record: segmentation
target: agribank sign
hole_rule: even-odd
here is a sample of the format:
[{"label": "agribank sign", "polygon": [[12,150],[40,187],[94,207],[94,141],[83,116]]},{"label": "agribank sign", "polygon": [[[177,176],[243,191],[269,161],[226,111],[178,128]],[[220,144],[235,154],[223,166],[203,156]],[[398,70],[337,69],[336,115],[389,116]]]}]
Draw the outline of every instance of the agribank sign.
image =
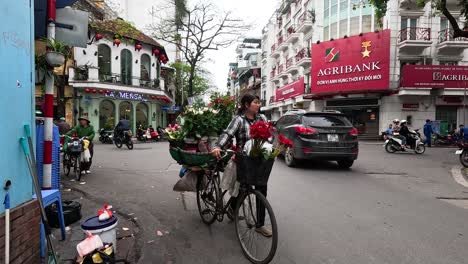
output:
[{"label": "agribank sign", "polygon": [[402,70],[401,87],[410,87],[433,88],[463,88],[468,87],[468,66],[454,66],[432,65],[404,65]]},{"label": "agribank sign", "polygon": [[390,55],[390,29],[375,33],[367,33],[360,36],[354,36],[337,40],[324,42],[312,45],[312,62],[311,71],[312,81],[311,90],[312,94],[329,93],[334,93],[350,91],[358,91],[381,90],[389,89]]}]

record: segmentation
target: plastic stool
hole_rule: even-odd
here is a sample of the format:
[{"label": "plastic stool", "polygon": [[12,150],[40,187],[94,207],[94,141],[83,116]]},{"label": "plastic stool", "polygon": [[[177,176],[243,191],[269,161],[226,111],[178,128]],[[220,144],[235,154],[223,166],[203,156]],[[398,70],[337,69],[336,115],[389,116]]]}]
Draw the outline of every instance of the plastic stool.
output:
[{"label": "plastic stool", "polygon": [[[63,214],[63,210],[61,197],[60,192],[59,190],[42,190],[41,192],[44,206],[46,207],[54,203],[57,203],[58,209],[59,220],[62,238],[62,241],[66,239],[65,227],[65,223]],[[44,243],[45,239],[45,229],[42,222],[41,223],[41,230],[40,234],[41,238],[41,257],[45,257],[46,255],[46,244]],[[33,195],[33,199],[37,199],[36,195]]]}]

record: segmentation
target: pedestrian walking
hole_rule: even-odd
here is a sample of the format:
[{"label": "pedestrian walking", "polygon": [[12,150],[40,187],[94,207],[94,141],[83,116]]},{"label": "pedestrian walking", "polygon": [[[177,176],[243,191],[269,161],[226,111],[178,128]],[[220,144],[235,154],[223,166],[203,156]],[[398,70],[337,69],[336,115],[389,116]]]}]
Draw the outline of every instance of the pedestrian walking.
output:
[{"label": "pedestrian walking", "polygon": [[59,130],[59,134],[62,135],[66,134],[71,128],[69,124],[67,123],[65,118],[63,117],[61,117],[56,123],[57,126]]},{"label": "pedestrian walking", "polygon": [[424,126],[424,134],[426,138],[424,143],[427,144],[428,147],[431,147],[432,145],[431,143],[433,131],[432,127],[432,123],[431,120],[427,119],[426,122],[426,124]]}]

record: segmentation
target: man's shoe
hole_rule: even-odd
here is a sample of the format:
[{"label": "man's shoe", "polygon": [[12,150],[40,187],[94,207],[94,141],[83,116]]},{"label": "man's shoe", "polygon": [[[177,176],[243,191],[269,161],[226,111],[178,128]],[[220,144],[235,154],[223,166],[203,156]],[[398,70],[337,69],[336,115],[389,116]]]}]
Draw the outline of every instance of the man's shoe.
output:
[{"label": "man's shoe", "polygon": [[82,176],[83,175],[86,174],[86,171],[82,170],[84,171],[81,171]]},{"label": "man's shoe", "polygon": [[91,174],[91,171],[90,170],[86,170],[86,174]]},{"label": "man's shoe", "polygon": [[261,234],[266,237],[272,237],[273,234],[272,233],[271,229],[264,226],[258,228],[256,228],[255,231]]}]

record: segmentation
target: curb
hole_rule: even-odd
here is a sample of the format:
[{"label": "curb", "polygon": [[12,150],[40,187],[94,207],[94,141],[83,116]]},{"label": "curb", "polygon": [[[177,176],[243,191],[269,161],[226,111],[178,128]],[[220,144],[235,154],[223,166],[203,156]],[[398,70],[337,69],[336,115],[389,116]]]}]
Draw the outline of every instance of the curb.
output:
[{"label": "curb", "polygon": [[468,182],[463,175],[463,174],[460,167],[452,167],[451,172],[452,176],[456,182],[465,187],[468,188]]},{"label": "curb", "polygon": [[[135,263],[139,263],[140,260],[142,256],[141,248],[142,250],[143,245],[141,237],[140,232],[142,229],[140,223],[131,216],[118,210],[113,208],[118,215],[133,223],[138,229],[139,231],[134,234],[135,240],[135,242],[132,247],[135,257]],[[68,183],[62,182],[62,183],[64,187],[72,190],[77,192],[81,194],[86,198],[95,202],[103,204],[107,202],[102,199],[94,196],[74,186],[70,186]],[[128,257],[128,252],[127,255]]]}]

